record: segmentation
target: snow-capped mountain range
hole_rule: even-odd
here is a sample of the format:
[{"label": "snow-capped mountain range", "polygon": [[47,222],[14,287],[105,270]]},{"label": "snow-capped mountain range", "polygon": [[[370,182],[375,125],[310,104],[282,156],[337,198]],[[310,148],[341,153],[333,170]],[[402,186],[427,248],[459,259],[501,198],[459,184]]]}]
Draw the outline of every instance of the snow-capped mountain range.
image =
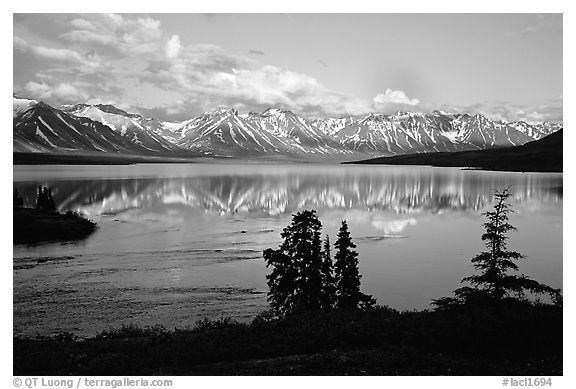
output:
[{"label": "snow-capped mountain range", "polygon": [[221,109],[177,123],[165,122],[124,111],[112,105],[92,105],[84,104],[66,105],[56,109],[42,102],[14,97],[13,115],[14,131],[14,151],[27,152],[104,152],[134,154],[184,154],[193,156],[232,157],[278,157],[296,159],[326,159],[349,160],[364,156],[386,156],[411,153],[468,150],[519,145],[541,138],[562,128],[561,124],[547,122],[535,125],[522,122],[509,123],[491,120],[481,115],[456,114],[439,111],[428,113],[399,112],[393,115],[371,114],[360,117],[329,118],[310,121],[287,110],[272,108],[260,113],[239,114],[235,109]]}]

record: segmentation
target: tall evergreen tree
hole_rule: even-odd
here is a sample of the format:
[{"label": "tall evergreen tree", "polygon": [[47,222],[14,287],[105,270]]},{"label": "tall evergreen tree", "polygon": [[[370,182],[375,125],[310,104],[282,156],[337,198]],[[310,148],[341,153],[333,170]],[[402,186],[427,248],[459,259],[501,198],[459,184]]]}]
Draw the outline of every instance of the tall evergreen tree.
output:
[{"label": "tall evergreen tree", "polygon": [[361,277],[358,267],[358,253],[354,250],[357,246],[352,242],[346,221],[344,220],[339,231],[337,240],[335,243],[336,252],[335,257],[335,270],[337,291],[336,292],[336,307],[346,309],[362,307],[369,307],[374,305],[375,301],[372,296],[366,295],[360,292],[360,281]]},{"label": "tall evergreen tree", "polygon": [[526,291],[537,294],[550,294],[554,300],[560,299],[560,291],[533,280],[524,275],[509,274],[508,271],[519,271],[515,261],[525,257],[521,254],[507,249],[508,233],[517,229],[508,222],[508,214],[513,211],[507,201],[511,195],[507,189],[494,194],[496,201],[493,210],[482,213],[488,219],[484,224],[485,231],[482,237],[487,250],[477,255],[471,260],[475,268],[480,271],[480,274],[465,277],[461,282],[469,282],[473,287],[463,287],[454,291],[455,298],[444,298],[433,300],[433,304],[440,308],[455,304],[469,303],[480,299],[498,302],[508,297],[514,296],[518,298],[524,298]]},{"label": "tall evergreen tree", "polygon": [[308,229],[312,232],[312,240],[310,245],[307,244],[307,239],[298,243],[301,245],[303,258],[301,265],[302,297],[301,302],[306,310],[317,310],[322,307],[323,293],[323,285],[322,268],[323,266],[321,234],[321,223],[317,217],[315,211],[311,211],[309,219]]},{"label": "tall evergreen tree", "polygon": [[322,304],[324,309],[329,309],[333,308],[336,302],[336,282],[334,274],[334,268],[331,256],[331,252],[329,236],[327,234],[324,241],[322,256],[322,275],[323,297]]},{"label": "tall evergreen tree", "polygon": [[322,226],[314,210],[310,211],[306,210],[293,215],[292,224],[284,229],[281,235],[284,241],[278,250],[266,249],[263,254],[266,263],[273,268],[272,272],[266,277],[269,288],[268,299],[273,310],[280,315],[284,315],[298,308],[309,310],[316,310],[321,308],[323,304],[322,293],[323,287],[321,245],[320,235]]}]

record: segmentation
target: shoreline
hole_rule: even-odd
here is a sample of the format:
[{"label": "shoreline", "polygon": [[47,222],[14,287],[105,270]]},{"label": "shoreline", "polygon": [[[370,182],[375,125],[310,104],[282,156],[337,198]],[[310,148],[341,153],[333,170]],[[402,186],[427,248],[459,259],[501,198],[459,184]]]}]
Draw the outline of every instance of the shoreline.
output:
[{"label": "shoreline", "polygon": [[[418,159],[428,157],[421,154],[414,154],[355,161],[309,160],[255,159],[249,159],[218,157],[201,157],[179,158],[151,157],[141,156],[107,156],[85,155],[60,155],[25,153],[14,153],[13,166],[43,166],[47,165],[62,166],[76,165],[81,166],[121,166],[143,164],[267,164],[271,165],[294,164],[301,164],[320,165],[324,164],[337,165],[371,165],[401,167],[405,166],[412,167],[435,167],[456,168],[463,171],[476,171],[522,173],[556,173],[563,174],[563,170],[552,169],[508,168],[486,167],[461,164],[431,163],[427,161],[407,162],[397,161],[402,157]],[[380,160],[390,160],[390,162],[384,162]],[[437,153],[441,154],[453,154],[451,153]]]}]

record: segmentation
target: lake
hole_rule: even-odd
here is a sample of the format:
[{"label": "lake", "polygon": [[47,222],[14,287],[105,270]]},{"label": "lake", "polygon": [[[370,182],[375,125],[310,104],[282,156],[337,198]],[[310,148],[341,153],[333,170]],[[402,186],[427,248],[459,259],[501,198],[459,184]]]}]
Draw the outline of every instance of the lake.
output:
[{"label": "lake", "polygon": [[50,334],[68,330],[84,337],[121,324],[163,325],[169,328],[190,326],[203,317],[218,318],[223,315],[246,321],[267,308],[266,268],[261,252],[268,247],[278,248],[281,230],[290,224],[292,213],[314,208],[333,243],[342,219],[346,219],[358,252],[363,291],[377,298],[378,304],[400,309],[429,309],[431,299],[445,296],[460,285],[460,280],[474,271],[469,260],[483,249],[481,213],[491,207],[494,190],[510,189],[514,213],[509,221],[519,229],[510,233],[509,248],[527,255],[520,263],[520,272],[556,288],[562,288],[563,174],[488,172],[451,168],[302,164],[210,164],[206,163],[109,166],[13,166],[13,185],[21,193],[27,206],[33,206],[38,184],[51,187],[59,211],[74,210],[97,222],[101,229],[81,242],[13,246],[14,334],[19,335]]}]

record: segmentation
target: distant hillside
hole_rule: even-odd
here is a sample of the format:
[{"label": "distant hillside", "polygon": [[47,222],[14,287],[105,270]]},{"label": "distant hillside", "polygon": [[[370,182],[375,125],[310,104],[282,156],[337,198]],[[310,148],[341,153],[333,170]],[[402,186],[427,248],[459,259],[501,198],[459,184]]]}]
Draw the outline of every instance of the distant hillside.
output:
[{"label": "distant hillside", "polygon": [[456,152],[444,152],[402,155],[390,157],[383,157],[347,163],[364,164],[413,165],[422,165],[452,167],[473,167],[487,170],[510,171],[551,172],[563,172],[563,129],[560,130],[539,140],[533,141],[520,146],[494,149]]}]

